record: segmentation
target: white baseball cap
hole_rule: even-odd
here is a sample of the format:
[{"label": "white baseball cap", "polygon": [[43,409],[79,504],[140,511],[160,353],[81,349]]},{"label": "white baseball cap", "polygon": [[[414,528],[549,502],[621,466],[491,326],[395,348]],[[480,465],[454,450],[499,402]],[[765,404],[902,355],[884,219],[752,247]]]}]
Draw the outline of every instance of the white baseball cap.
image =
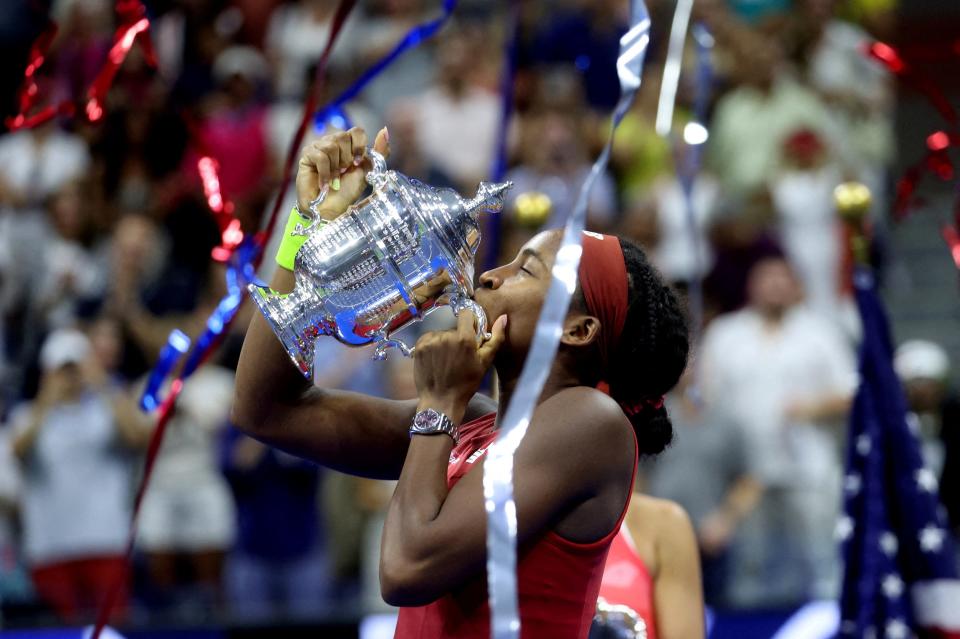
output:
[{"label": "white baseball cap", "polygon": [[894,369],[902,381],[910,381],[919,379],[945,380],[950,370],[950,362],[946,351],[939,345],[929,340],[908,340],[897,348],[894,359]]},{"label": "white baseball cap", "polygon": [[91,344],[86,335],[76,329],[59,329],[52,332],[45,340],[40,352],[40,366],[45,371],[56,370],[68,364],[80,364],[88,357],[91,351]]}]

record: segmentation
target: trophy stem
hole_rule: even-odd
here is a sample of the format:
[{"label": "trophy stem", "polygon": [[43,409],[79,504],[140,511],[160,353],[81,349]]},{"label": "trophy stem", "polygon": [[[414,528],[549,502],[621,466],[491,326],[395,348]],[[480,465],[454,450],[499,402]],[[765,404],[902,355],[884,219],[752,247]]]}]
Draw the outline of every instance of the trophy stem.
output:
[{"label": "trophy stem", "polygon": [[290,294],[282,294],[270,288],[251,285],[249,289],[252,300],[256,303],[264,317],[302,374],[308,379],[312,379],[314,364],[314,346],[316,339],[329,333],[325,326],[325,316],[322,299],[308,294],[307,287],[297,286]]}]

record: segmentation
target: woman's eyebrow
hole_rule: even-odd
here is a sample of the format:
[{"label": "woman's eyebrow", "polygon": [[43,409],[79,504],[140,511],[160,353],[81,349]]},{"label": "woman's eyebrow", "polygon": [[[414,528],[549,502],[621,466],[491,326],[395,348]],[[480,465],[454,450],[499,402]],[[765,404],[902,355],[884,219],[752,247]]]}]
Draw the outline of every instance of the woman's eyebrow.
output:
[{"label": "woman's eyebrow", "polygon": [[531,257],[539,261],[545,270],[550,270],[546,263],[544,259],[539,252],[534,249],[530,248],[524,248],[521,252],[521,257]]}]

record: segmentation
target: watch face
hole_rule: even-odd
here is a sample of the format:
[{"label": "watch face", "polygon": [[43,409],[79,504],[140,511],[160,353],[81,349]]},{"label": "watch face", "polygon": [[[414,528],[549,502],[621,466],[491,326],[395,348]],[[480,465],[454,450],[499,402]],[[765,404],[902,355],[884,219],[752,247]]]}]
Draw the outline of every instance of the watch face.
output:
[{"label": "watch face", "polygon": [[440,414],[432,409],[428,409],[418,413],[414,421],[415,426],[419,429],[430,428],[435,428],[439,422],[440,418]]}]

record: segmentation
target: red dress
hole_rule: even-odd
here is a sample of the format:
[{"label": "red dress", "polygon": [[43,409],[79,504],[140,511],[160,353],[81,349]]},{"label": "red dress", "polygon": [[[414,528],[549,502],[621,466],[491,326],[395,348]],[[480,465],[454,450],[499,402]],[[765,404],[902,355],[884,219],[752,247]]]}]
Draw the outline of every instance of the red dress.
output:
[{"label": "red dress", "polygon": [[[608,549],[620,526],[619,522],[610,533],[598,541],[586,544],[573,543],[550,530],[518,550],[518,589],[522,639],[584,639],[588,635],[595,608]],[[400,609],[395,639],[488,639],[491,635],[485,571],[427,606]],[[496,437],[494,413],[462,425],[460,442],[451,452],[447,475],[450,488],[473,467]],[[629,497],[620,518],[621,523],[629,503]]]},{"label": "red dress", "polygon": [[647,639],[656,639],[656,634],[652,579],[630,536],[626,525],[623,525],[611,544],[603,576],[599,594],[607,603],[627,606],[639,615],[647,625]]}]

